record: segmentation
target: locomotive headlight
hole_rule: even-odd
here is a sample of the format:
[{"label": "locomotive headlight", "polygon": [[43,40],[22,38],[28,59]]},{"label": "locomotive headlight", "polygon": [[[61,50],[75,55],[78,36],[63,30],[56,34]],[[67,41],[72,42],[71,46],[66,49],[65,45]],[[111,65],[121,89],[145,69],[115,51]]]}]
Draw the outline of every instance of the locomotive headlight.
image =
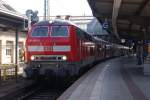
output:
[{"label": "locomotive headlight", "polygon": [[67,57],[65,56],[62,57],[63,60],[67,60]]},{"label": "locomotive headlight", "polygon": [[30,59],[33,60],[36,58],[33,56],[32,55]]}]

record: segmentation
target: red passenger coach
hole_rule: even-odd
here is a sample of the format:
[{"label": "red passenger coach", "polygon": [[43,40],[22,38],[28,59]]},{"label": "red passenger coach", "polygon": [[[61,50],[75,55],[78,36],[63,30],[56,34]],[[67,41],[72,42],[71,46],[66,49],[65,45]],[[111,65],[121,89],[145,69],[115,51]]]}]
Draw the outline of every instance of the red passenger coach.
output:
[{"label": "red passenger coach", "polygon": [[[32,77],[36,75],[45,76],[54,75],[63,77],[68,75],[71,76],[76,75],[78,74],[81,67],[91,64],[95,61],[104,59],[110,57],[110,55],[108,55],[107,51],[109,51],[107,46],[112,46],[109,43],[102,40],[93,38],[93,37],[75,25],[67,21],[61,20],[55,20],[57,21],[50,22],[46,21],[40,22],[32,26],[31,30],[28,33],[27,39],[26,42],[26,57],[27,65],[25,69],[25,74],[28,78]],[[112,54],[111,52],[111,56],[113,56]]]}]

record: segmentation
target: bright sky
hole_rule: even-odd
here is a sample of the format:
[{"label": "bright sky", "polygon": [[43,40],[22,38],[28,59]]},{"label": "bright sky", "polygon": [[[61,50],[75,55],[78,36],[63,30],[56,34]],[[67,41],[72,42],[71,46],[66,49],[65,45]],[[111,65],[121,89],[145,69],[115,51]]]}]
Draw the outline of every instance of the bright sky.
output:
[{"label": "bright sky", "polygon": [[[92,13],[87,1],[88,0],[50,0],[50,14],[51,16],[60,15],[66,15],[79,16],[88,15],[92,15]],[[32,9],[33,11],[38,10],[39,12],[38,16],[43,16],[43,12],[44,8],[43,6],[44,4],[44,0],[2,0],[4,1],[14,8],[16,10],[22,13],[23,14],[25,14],[25,11],[28,9]]]}]

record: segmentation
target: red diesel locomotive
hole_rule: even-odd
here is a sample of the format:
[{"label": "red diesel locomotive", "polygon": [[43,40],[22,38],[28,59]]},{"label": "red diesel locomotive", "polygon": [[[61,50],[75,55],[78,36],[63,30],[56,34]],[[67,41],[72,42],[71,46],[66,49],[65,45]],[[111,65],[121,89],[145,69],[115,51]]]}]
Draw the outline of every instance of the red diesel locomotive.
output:
[{"label": "red diesel locomotive", "polygon": [[31,30],[28,33],[28,34],[26,42],[26,59],[27,65],[25,69],[25,76],[29,78],[35,75],[45,76],[46,75],[52,75],[61,76],[59,77],[78,75],[79,72],[82,67],[93,63],[96,61],[104,59],[111,57],[120,55],[120,51],[117,49],[121,47],[118,45],[112,44],[100,39],[95,38],[90,35],[75,25],[69,22],[69,21],[60,20],[56,20],[52,22],[46,21],[40,22],[32,26]]}]

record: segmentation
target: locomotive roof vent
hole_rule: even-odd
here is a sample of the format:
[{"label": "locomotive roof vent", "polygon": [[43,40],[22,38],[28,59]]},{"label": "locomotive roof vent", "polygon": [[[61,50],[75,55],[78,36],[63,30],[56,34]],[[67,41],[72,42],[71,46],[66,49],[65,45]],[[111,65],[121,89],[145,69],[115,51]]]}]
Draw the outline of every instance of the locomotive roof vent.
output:
[{"label": "locomotive roof vent", "polygon": [[55,19],[61,19],[63,18],[59,15],[57,15]]},{"label": "locomotive roof vent", "polygon": [[66,15],[65,18],[65,20],[70,20],[71,15],[70,17],[70,15]]}]

